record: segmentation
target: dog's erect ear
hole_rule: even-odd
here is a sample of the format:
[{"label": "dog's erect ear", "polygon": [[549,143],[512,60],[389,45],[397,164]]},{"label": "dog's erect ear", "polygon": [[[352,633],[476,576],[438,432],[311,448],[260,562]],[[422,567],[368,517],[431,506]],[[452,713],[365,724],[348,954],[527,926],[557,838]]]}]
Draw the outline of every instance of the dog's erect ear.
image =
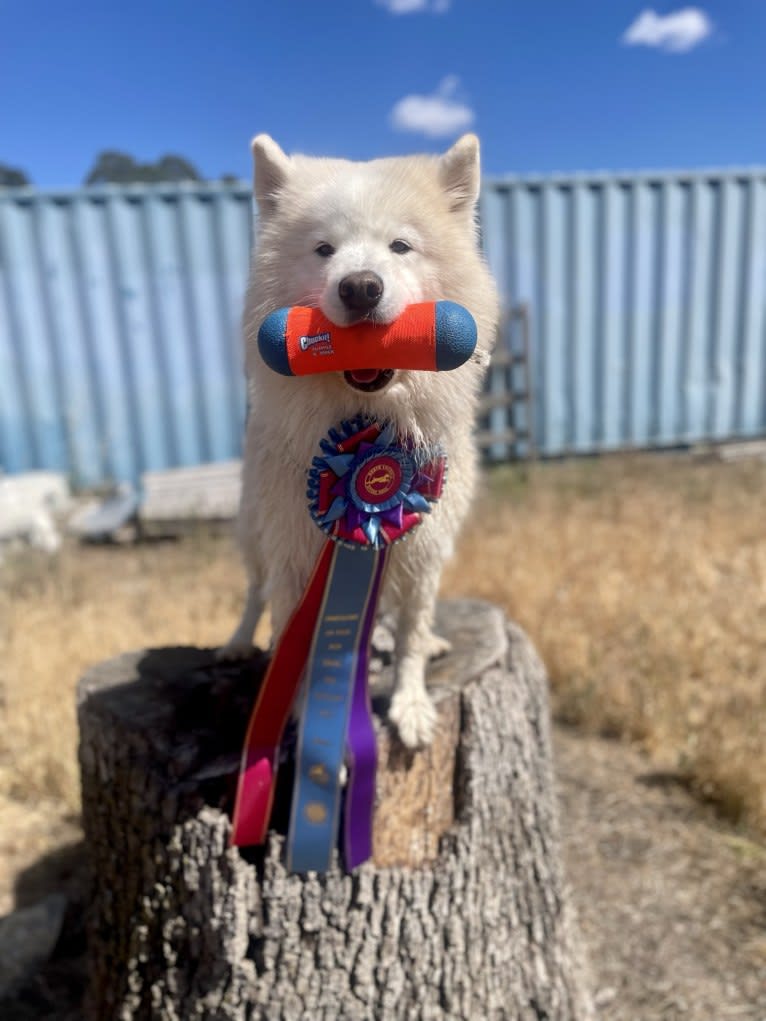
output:
[{"label": "dog's erect ear", "polygon": [[291,160],[268,134],[259,134],[252,139],[251,147],[254,163],[254,193],[260,212],[266,215],[274,210],[279,193],[285,185],[291,170]]},{"label": "dog's erect ear", "polygon": [[479,140],[475,134],[470,133],[464,135],[445,153],[439,158],[439,179],[450,200],[450,206],[453,211],[472,211],[478,197],[480,188],[480,167]]}]

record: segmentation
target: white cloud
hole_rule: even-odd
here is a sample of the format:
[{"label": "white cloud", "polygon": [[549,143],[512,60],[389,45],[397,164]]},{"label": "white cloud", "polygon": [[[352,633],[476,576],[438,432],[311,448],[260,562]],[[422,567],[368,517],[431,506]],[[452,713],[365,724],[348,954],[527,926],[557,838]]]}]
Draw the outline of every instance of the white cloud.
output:
[{"label": "white cloud", "polygon": [[423,134],[430,137],[437,137],[453,135],[469,128],[474,121],[475,115],[472,108],[454,97],[460,85],[458,76],[450,75],[442,79],[435,93],[428,95],[409,94],[396,103],[391,112],[390,119],[394,129]]},{"label": "white cloud", "polygon": [[437,14],[445,13],[450,8],[451,0],[376,0],[377,5],[385,7],[391,13],[397,15],[426,12]]},{"label": "white cloud", "polygon": [[705,11],[695,7],[687,7],[660,17],[653,9],[645,9],[622,35],[622,42],[627,45],[643,45],[674,53],[688,52],[713,33],[713,23]]}]

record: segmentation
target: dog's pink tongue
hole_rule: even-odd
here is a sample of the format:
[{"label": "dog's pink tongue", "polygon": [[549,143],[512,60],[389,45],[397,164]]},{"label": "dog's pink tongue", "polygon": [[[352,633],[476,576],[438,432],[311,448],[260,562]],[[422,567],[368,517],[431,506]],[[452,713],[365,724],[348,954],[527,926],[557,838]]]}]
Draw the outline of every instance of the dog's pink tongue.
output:
[{"label": "dog's pink tongue", "polygon": [[362,384],[369,383],[375,380],[378,375],[380,370],[374,369],[362,369],[358,370],[352,371],[349,373],[354,381]]}]

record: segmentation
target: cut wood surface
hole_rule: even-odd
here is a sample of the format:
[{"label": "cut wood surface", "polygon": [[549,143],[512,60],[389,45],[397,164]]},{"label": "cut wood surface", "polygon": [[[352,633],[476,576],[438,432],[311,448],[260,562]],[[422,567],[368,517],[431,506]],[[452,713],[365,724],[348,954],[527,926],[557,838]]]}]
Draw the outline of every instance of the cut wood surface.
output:
[{"label": "cut wood surface", "polygon": [[84,823],[94,877],[89,922],[90,982],[87,1013],[91,1019],[338,1021],[537,1019],[576,1021],[592,1017],[577,932],[572,923],[561,871],[551,763],[546,681],[542,665],[524,634],[487,603],[460,601],[441,605],[436,629],[452,641],[452,652],[430,665],[429,684],[439,709],[439,732],[431,749],[406,753],[384,723],[392,678],[385,647],[373,687],[380,755],[373,860],[348,875],[336,864],[326,875],[292,876],[284,869],[284,831],[289,800],[290,762],[282,768],[272,832],[265,848],[242,851],[229,846],[232,787],[247,718],[268,658],[260,652],[243,664],[217,664],[212,650],[169,648],[130,653],[95,667],[84,677],[79,690]]}]

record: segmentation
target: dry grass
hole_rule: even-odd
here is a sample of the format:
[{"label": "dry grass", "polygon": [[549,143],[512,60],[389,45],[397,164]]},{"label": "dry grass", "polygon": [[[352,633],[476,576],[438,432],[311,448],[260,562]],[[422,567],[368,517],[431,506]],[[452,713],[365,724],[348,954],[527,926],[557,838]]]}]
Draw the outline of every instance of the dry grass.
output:
[{"label": "dry grass", "polygon": [[[502,604],[529,632],[549,666],[559,716],[591,729],[644,742],[661,766],[678,772],[737,819],[766,835],[766,533],[763,508],[766,495],[766,464],[705,464],[680,458],[636,457],[502,469],[488,476],[480,523],[466,533],[459,557],[444,579],[446,592],[481,595]],[[5,570],[0,598],[0,797],[31,802],[45,796],[77,811],[76,737],[73,690],[85,666],[130,647],[168,644],[218,645],[233,627],[240,607],[243,577],[230,541],[201,536],[178,543],[129,548],[67,549],[55,563],[29,557]]]},{"label": "dry grass", "polygon": [[732,464],[694,461],[681,457],[637,456],[499,471],[488,479],[483,526],[466,535],[460,558],[448,571],[446,587],[496,600],[530,633],[549,668],[558,717],[602,734],[642,741],[660,767],[675,772],[734,819],[766,833],[766,464],[755,462]]},{"label": "dry grass", "polygon": [[45,796],[63,800],[72,812],[79,805],[74,688],[87,666],[131,648],[180,644],[219,645],[232,629],[239,611],[245,581],[232,541],[202,534],[177,543],[155,543],[134,547],[67,547],[55,562],[30,554],[7,567],[0,599],[0,795],[29,800]]}]

